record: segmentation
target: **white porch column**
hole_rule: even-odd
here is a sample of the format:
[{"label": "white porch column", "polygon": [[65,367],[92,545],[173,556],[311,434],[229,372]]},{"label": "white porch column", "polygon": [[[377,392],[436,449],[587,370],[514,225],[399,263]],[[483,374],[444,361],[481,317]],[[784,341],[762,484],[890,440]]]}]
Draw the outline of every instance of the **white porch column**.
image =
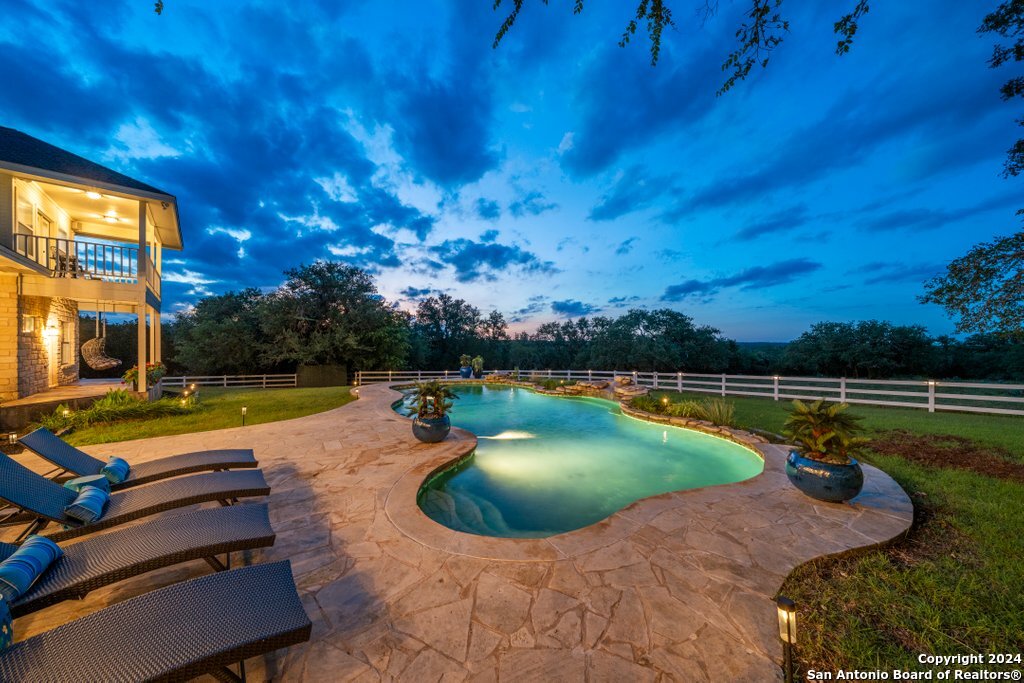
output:
[{"label": "white porch column", "polygon": [[155,311],[151,314],[152,322],[151,332],[154,342],[153,362],[158,363],[162,361],[161,342],[162,335],[161,324],[161,315],[159,311]]},{"label": "white porch column", "polygon": [[147,218],[146,203],[140,200],[138,213],[137,274],[138,299],[137,310],[138,316],[137,339],[138,365],[138,390],[144,393],[148,389],[146,373],[147,356],[146,319],[147,304],[146,299],[147,288],[146,279],[147,257],[146,253],[147,239]]}]

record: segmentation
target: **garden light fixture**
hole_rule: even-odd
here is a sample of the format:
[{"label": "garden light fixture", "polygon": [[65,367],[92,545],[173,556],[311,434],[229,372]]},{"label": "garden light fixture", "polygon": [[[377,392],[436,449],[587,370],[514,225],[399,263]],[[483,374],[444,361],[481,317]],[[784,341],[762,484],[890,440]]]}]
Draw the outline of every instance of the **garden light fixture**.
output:
[{"label": "garden light fixture", "polygon": [[62,412],[62,416],[65,418],[69,417],[71,413],[70,409],[65,408]]},{"label": "garden light fixture", "polygon": [[244,406],[241,409],[241,423],[244,428],[245,425],[247,412],[247,408],[248,407]]},{"label": "garden light fixture", "polygon": [[17,443],[17,439],[18,437],[17,432],[11,432],[9,433],[8,434],[8,442],[10,445],[14,445]]},{"label": "garden light fixture", "polygon": [[779,633],[783,646],[784,664],[783,662],[786,683],[793,683],[793,664],[792,649],[796,642],[796,607],[794,601],[781,595],[776,599],[779,628]]}]

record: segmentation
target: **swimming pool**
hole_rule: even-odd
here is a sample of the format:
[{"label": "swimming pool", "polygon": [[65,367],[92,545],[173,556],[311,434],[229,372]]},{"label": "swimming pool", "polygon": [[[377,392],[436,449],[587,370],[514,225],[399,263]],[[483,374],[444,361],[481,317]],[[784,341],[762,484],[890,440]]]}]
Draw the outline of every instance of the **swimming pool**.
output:
[{"label": "swimming pool", "polygon": [[418,494],[417,504],[432,519],[452,529],[487,536],[530,538],[545,537],[588,526],[641,498],[672,491],[742,481],[763,472],[763,461],[757,454],[735,443],[695,431],[644,422],[621,414],[617,403],[601,399],[548,397],[525,389],[494,385],[459,386],[451,423],[475,433],[479,440],[474,456],[424,482]]}]

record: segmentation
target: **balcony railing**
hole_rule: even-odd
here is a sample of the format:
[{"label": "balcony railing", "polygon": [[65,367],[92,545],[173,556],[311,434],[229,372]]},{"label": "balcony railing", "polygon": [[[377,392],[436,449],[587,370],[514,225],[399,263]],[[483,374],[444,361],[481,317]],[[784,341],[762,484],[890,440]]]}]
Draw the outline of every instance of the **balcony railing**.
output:
[{"label": "balcony railing", "polygon": [[[39,236],[20,233],[14,235],[14,251],[47,269],[53,278],[77,278],[129,284],[138,283],[138,248],[97,242]],[[155,294],[160,295],[161,279],[151,257],[147,254],[146,283]]]}]

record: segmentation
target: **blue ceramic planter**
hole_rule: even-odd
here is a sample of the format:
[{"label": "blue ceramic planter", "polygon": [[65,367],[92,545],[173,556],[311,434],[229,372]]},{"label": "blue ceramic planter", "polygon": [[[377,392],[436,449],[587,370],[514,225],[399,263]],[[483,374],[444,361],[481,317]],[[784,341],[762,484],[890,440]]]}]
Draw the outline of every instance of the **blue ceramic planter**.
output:
[{"label": "blue ceramic planter", "polygon": [[462,366],[459,371],[462,379],[468,379],[472,377],[473,371],[471,367],[467,366]]},{"label": "blue ceramic planter", "polygon": [[449,417],[446,415],[440,418],[424,418],[416,417],[413,419],[412,428],[414,436],[423,443],[435,443],[444,440],[450,431],[451,426]]},{"label": "blue ceramic planter", "polygon": [[801,492],[815,499],[827,502],[840,503],[856,497],[863,488],[864,480],[862,468],[855,459],[848,464],[838,464],[822,462],[805,457],[792,450],[786,460],[786,473],[789,479]]}]

